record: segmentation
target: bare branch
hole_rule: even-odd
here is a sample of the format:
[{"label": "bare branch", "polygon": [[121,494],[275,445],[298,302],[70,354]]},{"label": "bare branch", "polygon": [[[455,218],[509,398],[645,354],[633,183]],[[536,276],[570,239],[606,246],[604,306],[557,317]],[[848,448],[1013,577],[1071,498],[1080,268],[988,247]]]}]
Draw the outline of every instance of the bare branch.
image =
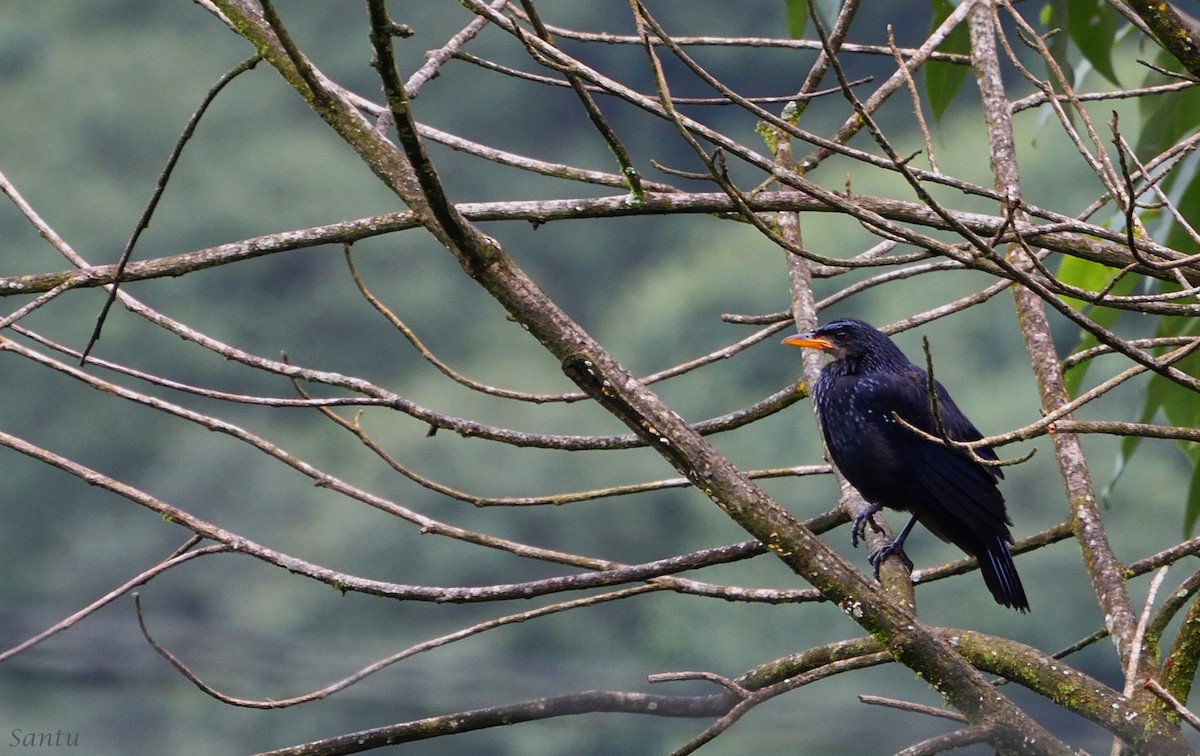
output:
[{"label": "bare branch", "polygon": [[135,576],[128,581],[104,596],[23,642],[0,653],[0,663],[5,661],[23,652],[49,638],[72,627],[78,623],[132,590],[147,583],[157,576],[174,567],[198,557],[228,551],[226,545],[212,545],[196,549],[192,548],[202,540],[195,535],[167,559]]}]

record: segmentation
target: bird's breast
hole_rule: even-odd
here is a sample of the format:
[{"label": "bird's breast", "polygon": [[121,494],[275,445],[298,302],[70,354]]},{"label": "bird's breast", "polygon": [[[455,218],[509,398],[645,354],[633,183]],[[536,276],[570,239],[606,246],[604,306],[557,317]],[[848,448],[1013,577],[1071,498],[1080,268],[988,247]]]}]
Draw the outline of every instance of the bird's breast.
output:
[{"label": "bird's breast", "polygon": [[814,388],[814,396],[827,446],[833,462],[845,478],[867,499],[886,504],[902,481],[903,466],[894,443],[895,431],[899,424],[886,405],[878,400],[887,387],[882,383],[869,377],[822,377]]}]

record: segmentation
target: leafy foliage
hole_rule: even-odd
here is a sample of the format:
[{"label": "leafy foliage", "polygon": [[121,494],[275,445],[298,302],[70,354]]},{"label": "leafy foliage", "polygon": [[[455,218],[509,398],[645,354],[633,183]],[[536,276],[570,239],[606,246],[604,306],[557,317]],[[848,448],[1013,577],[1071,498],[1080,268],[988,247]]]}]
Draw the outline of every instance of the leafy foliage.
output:
[{"label": "leafy foliage", "polygon": [[[936,119],[941,119],[947,111],[966,78],[968,71],[966,67],[941,61],[933,60],[923,67],[927,95],[932,112]],[[966,27],[958,25],[946,38],[944,42],[938,49],[942,52],[964,54],[969,53],[969,35]],[[931,0],[933,14],[930,29],[937,29],[949,16],[956,6],[949,0]]]},{"label": "leafy foliage", "polygon": [[809,0],[785,0],[785,5],[788,34],[794,39],[803,38],[809,15]]},{"label": "leafy foliage", "polygon": [[1110,3],[1100,0],[1053,0],[1049,6],[1054,10],[1053,21],[1056,25],[1064,21],[1071,40],[1094,69],[1114,85],[1120,85],[1113,63],[1113,51],[1119,27],[1117,13]]}]

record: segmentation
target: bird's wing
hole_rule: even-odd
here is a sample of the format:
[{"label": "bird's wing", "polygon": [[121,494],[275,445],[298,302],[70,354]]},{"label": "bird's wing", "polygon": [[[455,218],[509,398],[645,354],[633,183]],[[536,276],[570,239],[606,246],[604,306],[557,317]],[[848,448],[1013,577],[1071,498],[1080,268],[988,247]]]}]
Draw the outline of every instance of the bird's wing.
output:
[{"label": "bird's wing", "polygon": [[[928,393],[928,374],[923,370],[913,365],[910,370],[899,373],[871,377],[885,387],[880,390],[882,401],[891,401],[894,409],[906,422],[932,435],[939,435]],[[954,441],[976,441],[984,436],[963,413],[940,382],[934,381],[938,417],[947,436]],[[993,461],[998,458],[992,448],[984,446],[974,450],[980,458]],[[982,466],[997,478],[1003,478],[1003,472],[997,466]]]},{"label": "bird's wing", "polygon": [[[947,435],[953,440],[960,441],[973,441],[981,439],[983,435],[973,424],[958,407],[945,389],[940,383],[935,381],[935,388],[938,412]],[[991,447],[983,446],[974,450],[981,458],[994,461],[998,458]],[[1003,471],[997,466],[987,466],[988,470],[998,478],[1003,478]],[[929,416],[930,427],[934,427],[933,416],[930,411]],[[925,394],[927,399],[928,392],[927,388]],[[928,401],[926,407],[928,411]]]},{"label": "bird's wing", "polygon": [[914,497],[921,501],[920,519],[931,531],[972,553],[977,553],[978,545],[989,542],[993,536],[1002,535],[1008,540],[1008,519],[1002,494],[997,487],[995,478],[982,466],[958,452],[925,441],[912,448],[913,474],[911,481]]},{"label": "bird's wing", "polygon": [[[897,481],[906,491],[896,493],[911,503],[910,508],[931,531],[974,554],[982,542],[1000,534],[1007,536],[1007,518],[1002,495],[996,485],[999,468],[982,465],[964,452],[922,438],[890,417],[892,411],[913,426],[930,433],[937,433],[929,405],[925,372],[915,368],[903,374],[873,375],[858,398],[870,412],[865,416],[886,420],[879,427],[890,455],[905,472]],[[959,409],[942,387],[938,386],[938,411],[947,434],[954,440],[977,440],[982,435]],[[989,449],[981,450],[980,457],[995,459],[994,454]]]}]

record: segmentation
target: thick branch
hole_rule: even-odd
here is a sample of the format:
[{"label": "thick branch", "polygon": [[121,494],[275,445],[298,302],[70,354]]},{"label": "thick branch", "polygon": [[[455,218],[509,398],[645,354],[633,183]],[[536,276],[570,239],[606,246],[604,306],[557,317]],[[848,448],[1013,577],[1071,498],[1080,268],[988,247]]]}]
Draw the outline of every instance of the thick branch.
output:
[{"label": "thick branch", "polygon": [[[1137,623],[1124,584],[1121,567],[1111,549],[1103,527],[1086,460],[1078,436],[1066,432],[1053,434],[1054,448],[1070,506],[1071,519],[1111,636],[1115,639],[1123,667],[1129,666]],[[1021,192],[1010,110],[1002,80],[995,40],[996,26],[991,2],[977,1],[969,17],[972,56],[988,128],[991,162],[997,189],[1007,198],[1006,205],[1015,216]],[[1052,411],[1069,402],[1042,299],[1030,289],[1019,285],[1014,290],[1022,328],[1045,410]],[[1178,730],[1165,721],[1161,704],[1144,693],[1137,708],[1145,719],[1144,727],[1162,753],[1191,753]],[[1032,260],[1017,247],[1011,257],[1014,265],[1032,274]],[[1141,654],[1137,674],[1148,678],[1155,672],[1150,654]]]},{"label": "thick branch", "polygon": [[1187,69],[1193,77],[1200,78],[1200,34],[1193,25],[1185,23],[1184,19],[1171,3],[1160,0],[1125,0],[1151,30],[1160,44]]},{"label": "thick branch", "polygon": [[[331,244],[343,244],[421,226],[416,214],[408,210],[304,229],[267,235],[179,254],[129,263],[121,277],[122,282],[175,276],[266,255]],[[559,220],[667,214],[737,214],[739,205],[724,192],[691,193],[646,193],[641,203],[630,203],[628,194],[607,197],[495,202],[460,203],[455,206],[463,218],[472,221],[523,221],[538,224]],[[1011,223],[1002,216],[949,211],[954,222],[978,235],[1007,243],[1019,237],[1038,247],[1173,282],[1178,281],[1171,271],[1141,266],[1129,252],[1122,234],[1090,224],[1068,220],[1042,224],[1019,221]],[[87,268],[40,274],[0,276],[0,297],[41,293],[68,282],[81,288],[102,286],[116,281],[117,265],[98,265]],[[852,200],[860,209],[890,220],[938,230],[951,230],[952,224],[922,204],[855,193]],[[806,212],[837,212],[827,204],[799,191],[760,192],[744,198],[747,207],[755,212],[801,211]],[[1183,259],[1183,254],[1149,241],[1139,241],[1139,254],[1168,262]],[[1179,269],[1189,283],[1200,284],[1200,264],[1188,264]],[[885,266],[895,263],[888,257],[864,263],[844,261],[848,267],[860,264]],[[981,259],[976,265],[994,275],[1004,275],[1002,270]],[[8,185],[0,174],[0,190]]]}]

